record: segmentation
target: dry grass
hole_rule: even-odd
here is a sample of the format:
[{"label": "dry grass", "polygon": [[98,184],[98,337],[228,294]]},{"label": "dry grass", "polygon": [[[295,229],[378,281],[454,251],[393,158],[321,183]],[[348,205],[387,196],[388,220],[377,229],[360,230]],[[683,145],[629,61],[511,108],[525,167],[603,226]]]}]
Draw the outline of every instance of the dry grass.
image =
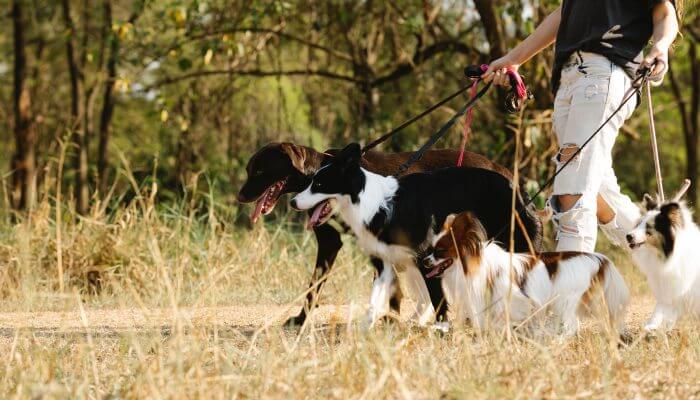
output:
[{"label": "dry grass", "polygon": [[[88,217],[77,218],[68,210],[61,210],[61,224],[56,224],[55,202],[46,198],[30,216],[17,223],[0,214],[0,325],[0,398],[105,398],[321,398],[491,398],[514,397],[536,398],[585,397],[611,398],[700,396],[700,336],[696,323],[685,321],[676,332],[650,340],[640,337],[630,346],[620,347],[608,334],[592,326],[571,340],[537,340],[493,334],[481,336],[463,328],[445,336],[396,323],[365,333],[348,321],[348,309],[324,308],[314,322],[300,331],[281,328],[276,321],[305,290],[315,250],[313,238],[296,224],[279,221],[247,231],[221,222],[226,214],[214,203],[208,214],[195,214],[190,207],[156,208],[152,196],[145,196],[129,206],[107,214],[97,208]],[[350,246],[342,251],[321,303],[360,306],[367,298],[372,272],[359,252]],[[635,313],[629,320],[635,334],[652,304],[642,278],[629,266],[622,254],[612,253],[634,292]],[[98,295],[94,292],[97,272],[102,289]]]}]

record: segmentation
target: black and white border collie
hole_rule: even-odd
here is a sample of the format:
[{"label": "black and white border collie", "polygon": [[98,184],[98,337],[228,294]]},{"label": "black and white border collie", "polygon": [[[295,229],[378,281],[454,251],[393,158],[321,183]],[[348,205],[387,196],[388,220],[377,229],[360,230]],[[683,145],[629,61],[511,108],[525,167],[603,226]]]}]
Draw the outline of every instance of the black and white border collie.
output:
[{"label": "black and white border collie", "polygon": [[[531,327],[539,328],[533,322],[543,322],[547,332],[571,335],[578,331],[578,313],[585,310],[596,297],[603,297],[611,324],[620,334],[624,332],[625,316],[629,299],[629,291],[624,281],[612,262],[602,254],[574,252],[553,252],[534,255],[527,253],[516,253],[512,255],[492,241],[488,241],[484,227],[470,211],[448,216],[442,230],[433,240],[432,253],[424,259],[425,266],[442,273],[443,287],[454,323],[461,324],[468,318],[476,330],[500,327],[507,321],[517,324],[527,321]],[[602,289],[603,296],[594,296],[595,289]]]},{"label": "black and white border collie", "polygon": [[[303,210],[310,209],[329,198],[335,200],[341,217],[357,237],[359,246],[370,256],[380,275],[374,282],[367,322],[371,325],[389,312],[389,306],[397,311],[397,303],[403,292],[416,301],[416,316],[421,326],[430,323],[435,317],[434,305],[442,298],[442,293],[429,293],[417,263],[448,214],[469,210],[481,219],[490,235],[499,234],[498,240],[508,244],[507,226],[510,220],[512,188],[509,180],[492,171],[475,168],[448,168],[428,173],[416,173],[398,179],[392,176],[381,176],[362,168],[360,164],[361,150],[359,144],[353,143],[344,148],[329,164],[319,169],[309,186],[292,200],[292,207]],[[517,209],[529,236],[537,246],[540,241],[540,226],[538,218],[519,203]],[[518,231],[514,246],[524,252],[528,245],[524,234]],[[400,275],[399,285],[395,284],[395,272]]]},{"label": "black and white border collie", "polygon": [[660,329],[670,329],[674,327],[677,319],[686,312],[700,318],[700,253],[698,249],[700,245],[700,230],[693,220],[691,212],[684,203],[678,201],[680,195],[671,201],[660,204],[646,194],[642,205],[643,215],[635,229],[628,233],[627,238],[635,264],[645,275],[656,300],[656,307],[644,328],[648,333]]}]

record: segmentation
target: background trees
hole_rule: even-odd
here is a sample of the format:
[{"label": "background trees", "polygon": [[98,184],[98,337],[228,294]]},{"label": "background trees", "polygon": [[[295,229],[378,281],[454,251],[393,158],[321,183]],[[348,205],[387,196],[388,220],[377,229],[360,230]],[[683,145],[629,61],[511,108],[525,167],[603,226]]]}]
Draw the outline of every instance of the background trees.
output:
[{"label": "background trees", "polygon": [[[4,204],[19,210],[31,208],[37,197],[51,194],[62,153],[67,161],[59,180],[80,214],[108,198],[110,190],[130,185],[120,172],[127,161],[138,180],[155,175],[161,198],[178,198],[184,186],[198,182],[198,189],[215,191],[231,202],[249,155],[262,144],[274,140],[291,140],[321,148],[341,145],[352,140],[367,141],[466,83],[460,74],[464,65],[488,62],[526,36],[557,2],[553,1],[351,1],[135,0],[1,0],[0,35],[0,159]],[[505,116],[500,110],[499,95],[494,92],[477,110],[469,147],[510,166],[513,162],[515,135],[520,135],[522,147],[521,174],[533,189],[553,170],[549,158],[555,148],[550,123],[551,96],[549,85],[551,52],[547,51],[526,65],[522,71],[536,98],[520,116]],[[697,178],[699,79],[697,11],[691,8],[686,19],[685,37],[678,43],[667,83],[654,91],[665,175],[669,191],[684,177]],[[624,188],[635,196],[655,188],[644,113],[638,111],[623,132],[624,136],[616,148],[617,171]],[[446,119],[451,109],[443,108],[383,146],[387,150],[411,150]],[[438,146],[455,147],[459,142],[458,129]]]}]

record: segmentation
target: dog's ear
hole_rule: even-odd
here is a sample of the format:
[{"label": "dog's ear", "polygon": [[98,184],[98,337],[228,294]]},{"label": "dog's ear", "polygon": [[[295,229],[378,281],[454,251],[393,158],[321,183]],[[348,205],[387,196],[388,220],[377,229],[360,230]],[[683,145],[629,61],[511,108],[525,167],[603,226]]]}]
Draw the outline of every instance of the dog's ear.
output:
[{"label": "dog's ear", "polygon": [[664,204],[660,209],[660,213],[666,215],[670,224],[674,228],[680,228],[684,226],[683,216],[680,203],[674,202],[670,202]]},{"label": "dog's ear", "polygon": [[447,230],[448,229],[452,226],[457,216],[457,214],[451,214],[446,217],[446,218],[443,225],[443,229]]},{"label": "dog's ear", "polygon": [[659,206],[657,200],[647,193],[645,193],[643,197],[642,206],[642,208],[646,211],[650,211],[655,209]]},{"label": "dog's ear", "polygon": [[361,158],[361,146],[357,143],[350,143],[342,150],[336,159],[341,162],[342,162],[347,166],[356,164],[359,165]]},{"label": "dog's ear", "polygon": [[675,202],[670,202],[662,205],[659,210],[659,215],[656,216],[654,225],[656,231],[663,237],[662,248],[666,257],[670,256],[673,250],[678,230],[683,228],[684,222],[680,204]]},{"label": "dog's ear", "polygon": [[280,146],[281,151],[286,154],[287,154],[290,159],[292,166],[302,173],[305,173],[306,149],[291,143],[282,143]]}]

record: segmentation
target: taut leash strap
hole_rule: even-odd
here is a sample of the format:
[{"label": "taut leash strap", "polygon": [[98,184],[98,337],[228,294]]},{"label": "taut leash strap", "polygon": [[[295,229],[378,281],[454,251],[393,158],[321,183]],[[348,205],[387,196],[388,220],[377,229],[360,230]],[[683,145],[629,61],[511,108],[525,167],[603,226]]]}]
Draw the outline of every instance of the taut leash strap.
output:
[{"label": "taut leash strap", "polygon": [[654,118],[653,106],[651,92],[651,82],[647,79],[645,84],[646,88],[646,96],[650,130],[650,138],[654,163],[657,185],[657,190],[662,204],[665,201],[665,197],[663,187],[663,180],[661,172],[660,162]]},{"label": "taut leash strap", "polygon": [[473,85],[469,84],[464,86],[457,91],[443,99],[419,114],[405,121],[401,124],[368,144],[361,150],[363,154],[379,145],[400,131],[424,117],[469,89]]}]

